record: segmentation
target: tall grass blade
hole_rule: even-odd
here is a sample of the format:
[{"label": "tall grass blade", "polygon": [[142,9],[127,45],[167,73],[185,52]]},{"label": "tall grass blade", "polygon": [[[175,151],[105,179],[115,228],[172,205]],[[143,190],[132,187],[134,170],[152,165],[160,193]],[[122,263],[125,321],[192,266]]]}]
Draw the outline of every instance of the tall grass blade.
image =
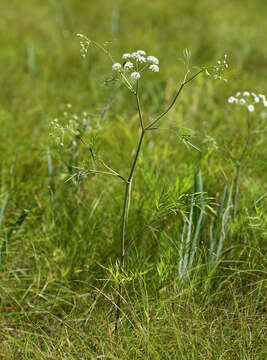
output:
[{"label": "tall grass blade", "polygon": [[[2,243],[0,251],[0,268],[2,263],[2,262],[4,258],[6,251],[7,243],[7,239],[6,236]],[[1,225],[3,220],[5,208],[6,208],[7,201],[9,194],[7,193],[4,198],[0,211],[0,227]]]},{"label": "tall grass blade", "polygon": [[195,227],[190,256],[189,265],[189,267],[191,270],[197,247],[197,242],[200,232],[201,226],[203,222],[204,218],[204,206],[203,187],[202,176],[201,171],[199,171],[195,180],[197,193],[198,192],[200,195],[200,213],[197,219],[196,227]]},{"label": "tall grass blade", "polygon": [[3,219],[5,209],[7,202],[7,201],[9,194],[7,193],[4,198],[0,211],[0,226],[1,226]]},{"label": "tall grass blade", "polygon": [[217,211],[215,219],[213,223],[210,227],[209,256],[209,267],[212,267],[214,263],[215,258],[217,258],[217,253],[218,252],[214,253],[217,243],[218,225],[222,217],[222,213],[224,208],[224,206],[227,190],[227,184],[225,184],[223,194],[221,198],[220,204]]},{"label": "tall grass blade", "polygon": [[36,70],[36,63],[35,48],[33,44],[31,42],[27,47],[27,65],[29,73],[34,73]]},{"label": "tall grass blade", "polygon": [[112,14],[111,29],[111,33],[112,37],[116,37],[119,34],[120,30],[120,10],[118,6],[117,6],[115,7],[114,8]]},{"label": "tall grass blade", "polygon": [[50,1],[54,6],[56,10],[58,17],[58,18],[61,22],[64,29],[62,29],[66,31],[66,30],[71,32],[73,27],[72,24],[71,14],[67,9],[64,2],[61,0],[50,0]]},{"label": "tall grass blade", "polygon": [[223,249],[223,244],[227,234],[228,230],[227,228],[231,205],[232,197],[233,182],[232,181],[230,188],[228,197],[225,211],[223,216],[222,217],[222,221],[220,238],[218,244],[217,250],[216,253],[216,261],[219,261],[221,257],[222,247]]},{"label": "tall grass blade", "polygon": [[224,206],[226,196],[228,185],[229,184],[225,184],[223,193],[219,207],[217,211],[215,220],[213,226],[216,232],[216,228],[218,221],[220,221],[222,213]]},{"label": "tall grass blade", "polygon": [[55,191],[54,177],[53,172],[53,165],[51,156],[49,148],[47,150],[47,158],[48,170],[48,174],[50,182],[50,187],[53,194]]},{"label": "tall grass blade", "polygon": [[185,252],[183,262],[183,273],[184,275],[186,271],[187,277],[188,275],[188,261],[190,253],[190,246],[192,229],[193,221],[194,202],[194,192],[192,195],[190,208],[190,212],[188,224],[187,229],[187,233],[185,245]]},{"label": "tall grass blade", "polygon": [[209,260],[208,259],[209,265],[210,268],[213,264],[214,253],[214,249],[216,244],[216,239],[215,235],[213,231],[213,224],[210,225],[210,229],[209,236],[210,234],[209,248],[209,252],[208,256]]},{"label": "tall grass blade", "polygon": [[[183,225],[183,228],[180,241],[180,258],[178,266],[179,277],[181,278],[183,277],[184,259],[184,253],[185,249],[184,238],[185,232],[186,234],[187,225],[186,220]],[[178,243],[179,241],[179,233],[178,235]]]}]

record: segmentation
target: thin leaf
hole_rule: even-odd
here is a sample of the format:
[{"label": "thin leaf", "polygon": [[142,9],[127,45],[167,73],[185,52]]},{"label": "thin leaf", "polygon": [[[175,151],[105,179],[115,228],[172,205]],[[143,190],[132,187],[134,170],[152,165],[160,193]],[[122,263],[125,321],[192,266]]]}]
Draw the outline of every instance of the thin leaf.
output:
[{"label": "thin leaf", "polygon": [[221,233],[220,238],[218,244],[216,255],[216,260],[219,261],[221,257],[221,254],[223,246],[224,241],[226,237],[227,231],[228,220],[230,211],[232,196],[233,183],[232,181],[230,188],[227,203],[224,215],[222,219]]},{"label": "thin leaf", "polygon": [[191,251],[189,263],[189,268],[191,269],[193,262],[197,246],[197,241],[200,231],[201,226],[204,218],[204,208],[203,189],[203,185],[201,171],[199,171],[196,179],[195,180],[197,186],[197,190],[200,194],[201,200],[200,199],[201,207],[201,208],[196,227],[194,232],[194,236],[193,238]]},{"label": "thin leaf", "polygon": [[4,198],[0,211],[0,226],[1,226],[4,214],[5,209],[7,202],[7,201],[9,194],[7,193]]},{"label": "thin leaf", "polygon": [[184,272],[185,270],[188,274],[188,267],[187,269],[189,255],[190,251],[190,247],[192,228],[193,220],[194,202],[194,194],[192,194],[191,202],[189,219],[187,235],[186,242],[185,254],[184,259]]}]

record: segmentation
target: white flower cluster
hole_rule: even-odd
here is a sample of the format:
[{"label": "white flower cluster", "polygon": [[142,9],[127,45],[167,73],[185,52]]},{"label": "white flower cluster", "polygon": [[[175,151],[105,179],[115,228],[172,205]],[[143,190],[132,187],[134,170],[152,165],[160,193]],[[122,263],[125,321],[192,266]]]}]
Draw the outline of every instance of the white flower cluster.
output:
[{"label": "white flower cluster", "polygon": [[132,74],[131,72],[131,76],[130,74],[131,78],[136,79],[136,80],[140,78],[141,76],[139,72],[133,72]]},{"label": "white flower cluster", "polygon": [[88,52],[88,48],[90,44],[90,42],[88,38],[81,34],[77,34],[77,36],[81,39],[80,42],[80,48],[81,46],[80,50],[82,57],[85,57],[86,56]]},{"label": "white flower cluster", "polygon": [[83,112],[79,115],[72,112],[72,105],[68,104],[62,105],[61,106],[62,113],[61,111],[61,121],[57,118],[53,119],[50,124],[51,131],[49,135],[55,139],[56,143],[62,147],[65,145],[63,140],[69,139],[68,143],[70,143],[73,147],[76,143],[77,137],[83,132],[87,129],[92,129],[91,124],[91,116],[87,112]]},{"label": "white flower cluster", "polygon": [[217,61],[217,64],[208,70],[209,69],[206,69],[206,73],[207,75],[212,77],[215,80],[222,80],[225,82],[229,81],[228,80],[222,77],[223,74],[229,67],[227,60],[227,55],[226,53],[222,59]]},{"label": "white flower cluster", "polygon": [[[112,66],[112,70],[115,71],[121,71],[125,72],[132,71],[129,77],[135,80],[140,79],[141,75],[141,72],[145,70],[147,68],[151,70],[153,72],[159,72],[159,61],[156,57],[152,56],[151,55],[146,57],[146,52],[143,50],[138,50],[138,51],[131,53],[124,53],[122,56],[122,60],[125,60],[124,61],[123,65],[119,63],[114,63]],[[144,65],[143,68],[139,69],[140,65]]]},{"label": "white flower cluster", "polygon": [[239,92],[238,91],[235,95],[228,98],[228,103],[233,104],[237,104],[241,105],[246,106],[249,112],[254,112],[256,104],[260,104],[262,103],[264,107],[267,107],[267,100],[264,94],[257,94],[253,92],[244,91],[243,93]]}]

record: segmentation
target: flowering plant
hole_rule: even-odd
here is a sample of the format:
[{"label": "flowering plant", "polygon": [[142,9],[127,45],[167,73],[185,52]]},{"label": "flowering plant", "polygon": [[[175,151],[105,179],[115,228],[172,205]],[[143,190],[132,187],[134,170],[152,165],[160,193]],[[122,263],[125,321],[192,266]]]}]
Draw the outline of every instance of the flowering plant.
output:
[{"label": "flowering plant", "polygon": [[[257,94],[254,92],[245,91],[243,92],[238,91],[235,95],[228,98],[228,104],[236,104],[248,109],[248,113],[247,120],[247,137],[240,157],[236,158],[231,156],[234,161],[236,165],[236,173],[234,183],[234,209],[233,216],[235,217],[237,212],[238,204],[239,185],[241,166],[246,156],[251,136],[252,132],[251,125],[251,113],[253,113],[260,108],[264,108],[267,107],[267,100],[265,95],[261,93]],[[265,112],[261,112],[260,116],[265,116]]]},{"label": "flowering plant", "polygon": [[265,107],[267,107],[267,100],[265,95],[263,94],[257,94],[253,92],[244,91],[243,93],[239,92],[238,91],[235,95],[228,98],[228,103],[233,104],[238,104],[247,107],[248,111],[250,112],[254,112],[255,110],[255,106],[261,105],[261,104]]},{"label": "flowering plant", "polygon": [[180,83],[170,103],[164,111],[151,120],[146,120],[143,115],[142,107],[140,99],[139,88],[139,82],[143,79],[145,71],[150,71],[154,73],[158,73],[160,69],[159,64],[159,59],[153,55],[149,55],[143,50],[139,50],[122,54],[121,61],[115,61],[112,55],[106,46],[92,40],[81,34],[76,34],[80,39],[81,53],[84,58],[87,55],[89,47],[92,44],[102,51],[110,60],[112,64],[111,66],[112,70],[126,87],[129,89],[135,98],[139,120],[139,139],[132,162],[132,165],[128,176],[123,176],[119,173],[113,170],[110,166],[106,167],[108,171],[102,172],[95,170],[86,171],[86,174],[91,173],[101,173],[107,175],[115,175],[123,181],[125,186],[122,210],[121,233],[120,240],[120,260],[118,266],[118,296],[116,304],[116,315],[115,332],[118,337],[119,332],[121,312],[121,306],[123,277],[125,273],[125,264],[127,251],[132,244],[135,238],[128,240],[126,234],[126,227],[130,204],[132,182],[145,135],[148,131],[157,129],[156,125],[158,125],[159,121],[172,109],[180,95],[184,87],[203,73],[215,80],[221,80],[228,81],[222,76],[228,67],[227,59],[227,55],[224,55],[223,59],[218,61],[215,65],[207,67],[200,67],[194,73],[190,65],[191,52],[187,49],[184,50],[183,56],[186,69],[184,77]]}]

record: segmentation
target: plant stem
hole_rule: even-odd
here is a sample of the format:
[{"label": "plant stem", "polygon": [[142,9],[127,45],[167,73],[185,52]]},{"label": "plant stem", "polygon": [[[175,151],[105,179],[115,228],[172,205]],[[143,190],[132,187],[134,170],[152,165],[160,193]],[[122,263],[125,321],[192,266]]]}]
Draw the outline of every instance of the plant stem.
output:
[{"label": "plant stem", "polygon": [[137,81],[136,88],[136,94],[135,94],[137,105],[139,115],[140,125],[143,131],[144,131],[144,125],[142,113],[140,102],[139,95],[138,96],[139,84],[138,86],[139,82],[140,81]]},{"label": "plant stem", "polygon": [[[121,236],[121,255],[119,269],[119,274],[121,275],[123,268],[125,264],[125,235],[126,229],[127,213],[127,209],[129,200],[129,196],[133,177],[140,151],[145,133],[145,131],[143,128],[141,134],[139,141],[134,160],[131,169],[129,176],[126,183],[124,198],[123,209],[122,219]],[[121,312],[120,308],[121,302],[121,288],[122,290],[121,283],[119,285],[118,291],[116,316],[115,333],[117,340],[119,336],[120,322],[120,316]]]}]

